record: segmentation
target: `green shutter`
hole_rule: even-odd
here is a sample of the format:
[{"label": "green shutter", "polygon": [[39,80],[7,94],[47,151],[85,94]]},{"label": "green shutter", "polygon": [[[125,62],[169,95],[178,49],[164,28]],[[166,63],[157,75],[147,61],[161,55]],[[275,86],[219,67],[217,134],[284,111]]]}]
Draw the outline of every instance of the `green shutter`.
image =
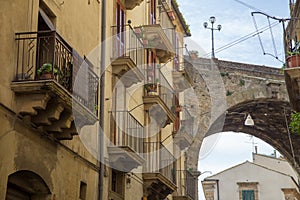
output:
[{"label": "green shutter", "polygon": [[255,190],[242,190],[242,200],[255,200],[254,191]]}]

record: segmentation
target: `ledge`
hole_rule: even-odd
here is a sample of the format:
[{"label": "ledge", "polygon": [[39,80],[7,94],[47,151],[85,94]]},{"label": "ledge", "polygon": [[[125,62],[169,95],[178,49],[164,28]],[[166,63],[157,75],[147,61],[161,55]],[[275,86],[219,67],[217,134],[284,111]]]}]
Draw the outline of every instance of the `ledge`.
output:
[{"label": "ledge", "polygon": [[54,80],[42,80],[38,81],[29,81],[11,82],[11,89],[16,93],[16,110],[23,116],[31,116],[30,119],[35,126],[60,140],[67,139],[72,139],[73,135],[78,135],[77,128],[79,129],[86,125],[91,125],[97,122],[97,116],[75,98],[73,98],[71,94]]}]

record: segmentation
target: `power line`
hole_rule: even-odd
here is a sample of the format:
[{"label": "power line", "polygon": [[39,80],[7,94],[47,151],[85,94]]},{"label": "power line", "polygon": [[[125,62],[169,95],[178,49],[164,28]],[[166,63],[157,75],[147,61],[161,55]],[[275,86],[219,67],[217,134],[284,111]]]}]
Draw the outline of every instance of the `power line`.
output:
[{"label": "power line", "polygon": [[[220,52],[227,49],[244,41],[256,36],[257,35],[261,33],[262,33],[270,28],[269,26],[266,26],[261,28],[256,31],[250,33],[229,43],[221,47],[216,49],[215,52]],[[271,22],[271,27],[273,27],[279,24],[280,23],[274,22],[272,24]],[[204,55],[202,56],[206,56],[210,54],[211,53],[208,53]]]},{"label": "power line", "polygon": [[[270,22],[270,18],[269,16],[267,17],[269,25],[270,35],[271,33],[271,38],[273,46],[274,54],[276,55],[274,55],[270,53],[265,52],[265,50],[261,39],[260,34],[258,31],[257,25],[253,15],[252,15],[255,27],[256,27],[257,33],[259,40],[260,45],[263,52],[263,55],[269,55],[273,57],[283,63],[283,61],[279,60],[278,57],[277,49],[275,43],[274,34],[273,36],[272,28]],[[245,3],[239,0],[233,0],[235,1],[251,9],[252,9],[257,12],[264,13],[265,13],[265,12],[255,7]],[[268,14],[264,14],[266,15]]]},{"label": "power line", "polygon": [[261,9],[255,8],[256,7],[250,5],[238,0],[233,0],[253,10],[263,12],[263,11],[259,10]]},{"label": "power line", "polygon": [[[275,43],[275,41],[273,33],[272,28],[280,24],[280,23],[284,23],[284,20],[280,20],[275,17],[271,17],[269,16],[259,9],[255,7],[245,3],[239,0],[233,0],[251,9],[257,11],[251,13],[256,30],[257,31],[255,31],[229,43],[215,50],[216,53],[219,52],[223,51],[229,48],[253,37],[258,36],[261,48],[262,48],[263,54],[264,55],[268,55],[273,57],[279,61],[283,63],[283,61],[279,60],[278,57],[277,49]],[[261,38],[260,34],[267,30],[270,30],[271,38],[275,55],[265,52],[265,51]],[[263,13],[267,16],[268,21],[268,25],[262,28],[258,29],[253,13]],[[270,23],[270,18],[277,20],[277,22]],[[203,56],[207,56],[211,53],[206,53],[208,54],[204,54]]]},{"label": "power line", "polygon": [[[219,52],[229,48],[244,41],[256,36],[257,35],[258,35],[269,29],[268,25],[267,27],[262,28],[257,31],[253,32],[230,43],[218,49],[217,48],[217,52]],[[277,25],[276,22],[272,24],[272,28],[273,27]]]},{"label": "power line", "polygon": [[277,21],[283,25],[283,32],[284,30],[284,24],[287,19],[282,19],[275,17],[273,17],[265,13],[259,11],[257,12],[253,12],[251,13],[256,30],[258,31],[257,26],[256,20],[255,19],[254,14],[258,14],[263,15],[267,18],[269,25],[270,32],[273,45],[274,55],[270,53],[265,52],[264,47],[262,43],[260,35],[258,33],[258,36],[260,43],[261,48],[263,52],[263,55],[268,55],[273,57],[279,61],[283,63],[284,63],[283,61],[278,59],[277,48],[276,48],[274,36],[272,30],[272,26],[270,24],[270,18]]}]

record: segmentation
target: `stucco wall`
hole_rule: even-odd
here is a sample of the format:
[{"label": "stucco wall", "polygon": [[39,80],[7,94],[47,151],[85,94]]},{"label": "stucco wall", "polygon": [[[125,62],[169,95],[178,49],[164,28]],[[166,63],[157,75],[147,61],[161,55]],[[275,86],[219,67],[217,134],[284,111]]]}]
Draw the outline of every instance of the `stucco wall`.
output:
[{"label": "stucco wall", "polygon": [[41,176],[48,186],[51,192],[53,199],[74,199],[78,198],[81,180],[87,184],[87,199],[95,199],[97,194],[95,192],[97,189],[98,175],[95,161],[88,164],[79,157],[75,152],[71,152],[62,146],[49,140],[46,136],[42,136],[31,128],[23,124],[21,120],[13,115],[1,106],[0,119],[6,122],[1,132],[0,149],[1,149],[0,156],[1,161],[0,170],[0,175],[2,178],[0,182],[0,199],[5,199],[7,181],[8,175],[21,170],[29,170]]},{"label": "stucco wall", "polygon": [[297,174],[293,168],[292,168],[291,164],[286,161],[285,159],[281,158],[276,158],[259,154],[253,153],[253,163],[264,166],[266,166],[270,169],[281,172],[288,175],[292,176],[297,182],[298,179]]},{"label": "stucco wall", "polygon": [[257,182],[258,195],[258,199],[264,200],[265,199],[280,199],[285,200],[284,195],[281,189],[284,188],[296,188],[295,184],[289,176],[273,171],[257,165],[251,163],[247,161],[244,163],[232,168],[226,170],[220,173],[213,176],[208,177],[207,179],[219,179],[219,191],[220,199],[239,199],[239,187],[237,183],[250,183]]}]

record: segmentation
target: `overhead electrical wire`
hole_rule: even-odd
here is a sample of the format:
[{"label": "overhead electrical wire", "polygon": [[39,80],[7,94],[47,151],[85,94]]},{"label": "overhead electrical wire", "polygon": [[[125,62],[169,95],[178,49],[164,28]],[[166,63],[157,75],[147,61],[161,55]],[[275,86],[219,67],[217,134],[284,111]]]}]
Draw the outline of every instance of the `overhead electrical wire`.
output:
[{"label": "overhead electrical wire", "polygon": [[[218,48],[216,52],[219,52],[229,48],[244,41],[256,36],[257,35],[258,35],[269,29],[269,27],[267,26],[265,27],[264,27],[245,36],[240,38],[239,39],[232,42],[228,44],[223,46],[223,47]],[[274,27],[274,26],[278,25],[275,21],[273,24],[272,22],[272,27]]]},{"label": "overhead electrical wire", "polygon": [[[279,61],[283,63],[283,61],[279,60],[277,50],[273,33],[272,29],[273,25],[272,27],[270,20],[270,15],[269,17],[266,13],[265,16],[266,16],[268,21],[268,25],[270,32],[272,44],[273,46],[274,54],[266,52],[264,48],[260,34],[258,34],[258,37],[261,48],[262,49],[263,55],[268,55],[273,57]],[[253,12],[251,13],[254,25],[256,29],[256,32],[259,32],[257,24],[254,16],[255,12]],[[281,20],[277,20],[278,24],[283,23]],[[262,14],[261,12],[257,12],[256,14]],[[272,19],[274,19],[273,17]]]},{"label": "overhead electrical wire", "polygon": [[278,56],[276,46],[274,37],[270,22],[270,18],[268,16],[267,20],[268,18],[268,22],[270,29],[269,28],[271,35],[271,37],[273,45],[275,57],[278,58]]},{"label": "overhead electrical wire", "polygon": [[[256,31],[252,32],[251,33],[246,35],[231,42],[221,47],[216,49],[215,52],[220,52],[229,48],[240,43],[253,37],[257,35],[262,33],[267,30],[271,28],[269,27],[273,27],[279,24],[278,22],[274,22],[270,24],[272,26],[268,26],[270,25],[261,28]],[[208,53],[202,56],[207,56],[211,54],[211,53],[212,52]]]},{"label": "overhead electrical wire", "polygon": [[[257,12],[260,12],[260,14],[264,14],[267,18],[269,26],[269,28],[271,36],[272,43],[273,45],[274,55],[265,51],[258,28],[252,11],[251,16],[252,14],[254,24],[256,29],[257,35],[258,36],[260,45],[263,52],[263,55],[268,55],[273,57],[279,61],[283,63],[284,63],[283,61],[279,60],[277,50],[273,33],[271,24],[270,23],[270,18],[274,19],[276,18],[275,17],[271,17],[263,11],[250,5],[243,2],[239,0],[233,0],[235,1],[251,9],[252,9]],[[283,20],[275,19],[277,20],[280,22],[278,23],[284,23],[284,21]]]},{"label": "overhead electrical wire", "polygon": [[[229,43],[215,50],[215,52],[220,52],[229,48],[240,43],[253,37],[258,36],[260,45],[264,55],[268,55],[273,57],[279,61],[282,62],[284,62],[278,59],[278,55],[274,37],[272,29],[274,27],[281,23],[284,23],[284,21],[280,20],[276,21],[279,23],[273,22],[272,24],[270,21],[270,17],[267,17],[268,21],[268,26],[258,29],[258,27],[255,19],[253,14],[252,13],[253,21],[256,29],[257,30],[253,32],[236,40]],[[271,38],[275,55],[272,54],[265,51],[264,47],[260,34],[267,30],[270,30]],[[265,13],[263,11],[255,7],[243,2],[239,0],[233,0],[251,9],[261,13]],[[206,54],[203,56],[208,56],[210,53]]]},{"label": "overhead electrical wire", "polygon": [[255,8],[256,7],[250,5],[238,0],[233,0],[253,10],[263,12],[263,11],[259,10],[261,9]]}]

